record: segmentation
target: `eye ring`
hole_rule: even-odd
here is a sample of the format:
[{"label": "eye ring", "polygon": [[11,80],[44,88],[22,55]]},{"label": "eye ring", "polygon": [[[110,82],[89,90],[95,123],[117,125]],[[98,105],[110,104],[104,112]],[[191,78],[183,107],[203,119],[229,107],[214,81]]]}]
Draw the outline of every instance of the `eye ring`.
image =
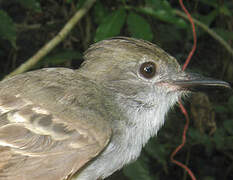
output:
[{"label": "eye ring", "polygon": [[150,79],[154,77],[156,73],[156,67],[155,63],[150,61],[151,62],[145,62],[142,64],[141,65],[139,71],[142,76],[147,79]]}]

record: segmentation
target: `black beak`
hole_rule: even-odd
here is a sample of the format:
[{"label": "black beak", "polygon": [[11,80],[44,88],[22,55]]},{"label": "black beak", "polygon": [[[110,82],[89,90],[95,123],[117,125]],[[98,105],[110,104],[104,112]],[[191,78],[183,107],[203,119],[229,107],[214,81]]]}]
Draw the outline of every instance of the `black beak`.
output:
[{"label": "black beak", "polygon": [[231,85],[228,83],[224,81],[214,79],[202,76],[198,74],[193,73],[189,73],[185,72],[181,75],[182,76],[176,77],[176,80],[172,80],[171,84],[178,86],[182,88],[192,89],[198,87],[196,88],[207,87],[205,86],[210,87],[216,86],[214,87],[220,87],[231,88]]}]

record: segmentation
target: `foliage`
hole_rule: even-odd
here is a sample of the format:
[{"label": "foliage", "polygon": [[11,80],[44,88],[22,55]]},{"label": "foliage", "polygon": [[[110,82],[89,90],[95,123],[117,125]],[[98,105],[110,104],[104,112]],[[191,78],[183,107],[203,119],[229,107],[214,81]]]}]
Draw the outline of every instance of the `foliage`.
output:
[{"label": "foliage", "polygon": [[110,37],[119,35],[120,33],[120,31],[125,22],[126,17],[126,13],[124,9],[120,9],[116,10],[105,17],[104,17],[102,21],[98,27],[96,31],[96,34],[94,40],[96,42]]},{"label": "foliage", "polygon": [[[127,23],[130,34],[132,37],[137,38],[144,39],[150,41],[153,39],[153,34],[150,26],[144,18],[133,12],[130,12],[127,19]],[[138,23],[135,23],[136,22]]]},{"label": "foliage", "polygon": [[[78,68],[82,60],[82,53],[92,43],[114,36],[131,36],[136,38],[145,39],[158,44],[168,51],[182,63],[183,63],[192,45],[192,36],[189,22],[185,21],[176,13],[180,8],[178,1],[166,0],[119,0],[111,1],[97,0],[94,6],[70,34],[68,38],[32,69],[51,66],[66,66],[74,68]],[[63,26],[72,16],[76,11],[82,7],[85,0],[11,0],[7,1],[0,1],[0,63],[1,69],[0,74],[2,78],[30,57],[47,42],[58,33]],[[220,95],[221,92],[212,92],[208,93],[214,104],[214,109],[216,113],[217,131],[211,136],[201,133],[196,129],[192,125],[188,133],[187,142],[184,148],[175,158],[191,167],[198,179],[233,179],[233,97],[231,92],[225,92]],[[138,161],[124,168],[123,172],[126,177],[122,179],[164,179],[188,179],[182,169],[171,163],[169,157],[171,153],[180,142],[184,117],[176,110],[169,114],[170,119],[165,123],[165,127],[161,130],[157,138],[152,139],[145,147],[141,156]],[[212,39],[207,32],[196,26],[198,37],[198,47],[197,52],[193,58],[190,65],[194,70],[203,74],[224,79],[233,83],[233,67],[232,58],[219,43]],[[233,38],[233,5],[232,1],[222,0],[197,0],[184,2],[194,18],[205,24],[209,28],[213,30],[224,39],[232,46]]]},{"label": "foliage", "polygon": [[14,24],[12,20],[7,14],[5,11],[0,10],[0,21],[1,19],[0,28],[0,32],[1,38],[9,40],[14,48],[16,45],[16,29]]}]

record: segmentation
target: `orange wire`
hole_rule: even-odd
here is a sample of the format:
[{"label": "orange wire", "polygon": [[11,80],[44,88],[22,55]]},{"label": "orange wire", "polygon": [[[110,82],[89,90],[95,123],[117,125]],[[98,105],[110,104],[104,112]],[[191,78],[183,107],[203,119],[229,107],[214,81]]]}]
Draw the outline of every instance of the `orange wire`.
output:
[{"label": "orange wire", "polygon": [[[189,123],[189,118],[188,114],[186,110],[180,101],[179,100],[179,105],[181,109],[181,110],[184,115],[186,119],[186,121],[183,132],[182,139],[182,143],[175,149],[171,155],[171,161],[181,167],[187,171],[192,180],[196,180],[196,178],[192,172],[187,166],[180,162],[174,159],[174,156],[181,150],[184,145],[186,141],[186,134],[188,129]],[[185,70],[191,59],[196,49],[197,41],[196,33],[195,28],[195,26],[191,16],[187,9],[185,7],[183,3],[183,0],[179,0],[179,2],[182,8],[188,17],[189,20],[192,26],[193,36],[193,45],[192,49],[189,54],[182,68],[182,70]]]},{"label": "orange wire", "polygon": [[187,166],[180,162],[174,159],[174,157],[178,151],[180,151],[184,145],[186,141],[186,134],[188,129],[189,123],[189,118],[188,114],[186,110],[182,104],[183,103],[179,102],[179,105],[183,114],[184,114],[186,119],[186,123],[184,127],[182,139],[182,143],[175,149],[171,155],[171,161],[181,167],[187,171],[190,176],[192,180],[196,180],[196,178],[192,172]]},{"label": "orange wire", "polygon": [[190,14],[186,8],[185,7],[183,3],[183,0],[179,0],[179,2],[181,6],[188,18],[191,24],[193,33],[193,45],[192,49],[189,54],[182,68],[182,70],[185,70],[191,59],[191,58],[193,55],[196,49],[197,41],[196,33],[195,28],[195,26],[192,18]]}]

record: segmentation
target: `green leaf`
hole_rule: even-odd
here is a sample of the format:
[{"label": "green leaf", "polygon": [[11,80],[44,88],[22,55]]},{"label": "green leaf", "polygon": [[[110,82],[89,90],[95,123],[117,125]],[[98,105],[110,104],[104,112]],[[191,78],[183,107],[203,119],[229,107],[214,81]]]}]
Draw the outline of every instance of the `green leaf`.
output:
[{"label": "green leaf", "polygon": [[107,10],[100,1],[98,1],[95,3],[94,10],[94,19],[97,24],[100,24],[107,15]]},{"label": "green leaf", "polygon": [[225,30],[227,29],[219,28],[213,28],[214,31],[224,39],[227,41],[233,40],[233,32],[231,31]]},{"label": "green leaf", "polygon": [[146,144],[145,148],[144,148],[147,153],[154,158],[158,160],[161,164],[166,165],[167,161],[167,159],[166,159],[169,154],[169,152],[167,148],[167,144],[159,144],[159,142],[153,138]]},{"label": "green leaf", "polygon": [[204,16],[198,13],[199,14],[195,14],[195,18],[196,17],[202,22],[206,25],[208,26],[214,21],[218,14],[218,11],[216,10],[214,10],[212,11],[208,14]]},{"label": "green leaf", "polygon": [[210,137],[205,134],[202,134],[197,130],[193,128],[190,128],[188,132],[189,135],[191,140],[195,143],[202,144],[206,145],[206,144],[210,143]]},{"label": "green leaf", "polygon": [[126,13],[124,9],[118,9],[111,14],[104,18],[104,19],[100,25],[98,26],[94,40],[96,42],[105,39],[109,37],[116,36],[120,34],[121,29],[123,26],[125,22],[126,17]]},{"label": "green leaf", "polygon": [[143,39],[150,41],[153,39],[153,34],[149,23],[142,17],[135,13],[131,12],[130,13],[128,16],[127,21],[128,28],[131,35],[131,36],[136,38]]},{"label": "green leaf", "polygon": [[87,0],[79,0],[76,6],[77,8],[78,9],[79,9],[83,6],[86,1]]},{"label": "green leaf", "polygon": [[152,180],[156,179],[149,173],[149,167],[145,164],[147,163],[144,163],[142,159],[139,158],[137,161],[123,168],[123,171],[126,176],[130,179],[135,180]]},{"label": "green leaf", "polygon": [[67,0],[64,2],[69,4],[73,2],[73,0]]},{"label": "green leaf", "polygon": [[40,4],[38,1],[39,0],[18,0],[22,5],[23,6],[36,12],[42,12]]},{"label": "green leaf", "polygon": [[232,12],[228,7],[223,5],[224,6],[220,6],[219,9],[220,13],[226,16],[230,16],[231,17],[232,16]]},{"label": "green leaf", "polygon": [[0,10],[0,37],[7,40],[11,42],[12,46],[16,48],[16,32],[15,23],[14,25],[12,18],[11,20],[11,16],[10,18],[5,11]]},{"label": "green leaf", "polygon": [[167,23],[175,24],[177,26],[181,28],[185,28],[189,27],[183,19],[179,18],[177,18],[173,12],[172,10],[172,13],[171,13],[165,9],[160,9],[156,10],[151,8],[152,7],[146,7],[142,8],[138,8],[138,11],[140,11],[147,14],[152,16],[161,21],[163,21]]},{"label": "green leaf", "polygon": [[175,42],[180,40],[180,39],[184,38],[184,35],[182,31],[181,33],[181,30],[175,26],[171,26],[171,24],[162,23],[157,27],[156,38],[156,43],[158,40],[158,43],[171,45],[172,46]]},{"label": "green leaf", "polygon": [[216,105],[215,104],[214,109],[217,113],[227,113],[228,111],[228,110],[225,106],[221,105]]},{"label": "green leaf", "polygon": [[143,8],[139,8],[141,9],[145,12],[160,20],[165,22],[174,24],[181,28],[187,28],[187,26],[186,22],[182,19],[181,18],[177,18],[175,12],[174,14],[174,9],[167,0],[146,0],[146,6]]},{"label": "green leaf", "polygon": [[223,126],[226,131],[230,134],[233,135],[233,120],[232,119],[230,120],[226,120],[223,122]]},{"label": "green leaf", "polygon": [[166,13],[173,13],[173,9],[167,0],[146,0],[146,5],[147,7],[151,7],[155,10],[164,10],[168,12]]},{"label": "green leaf", "polygon": [[228,101],[228,106],[231,112],[233,112],[233,96],[230,96],[229,100]]},{"label": "green leaf", "polygon": [[224,130],[222,127],[221,129],[217,129],[213,137],[213,139],[216,145],[216,147],[219,151],[220,150],[225,148],[224,142],[225,144],[224,139],[225,141],[224,134]]},{"label": "green leaf", "polygon": [[54,66],[64,63],[73,59],[80,59],[82,58],[82,54],[79,52],[72,50],[61,50],[60,52],[50,55],[46,57],[35,66],[38,67],[39,67],[45,64],[47,65]]}]

